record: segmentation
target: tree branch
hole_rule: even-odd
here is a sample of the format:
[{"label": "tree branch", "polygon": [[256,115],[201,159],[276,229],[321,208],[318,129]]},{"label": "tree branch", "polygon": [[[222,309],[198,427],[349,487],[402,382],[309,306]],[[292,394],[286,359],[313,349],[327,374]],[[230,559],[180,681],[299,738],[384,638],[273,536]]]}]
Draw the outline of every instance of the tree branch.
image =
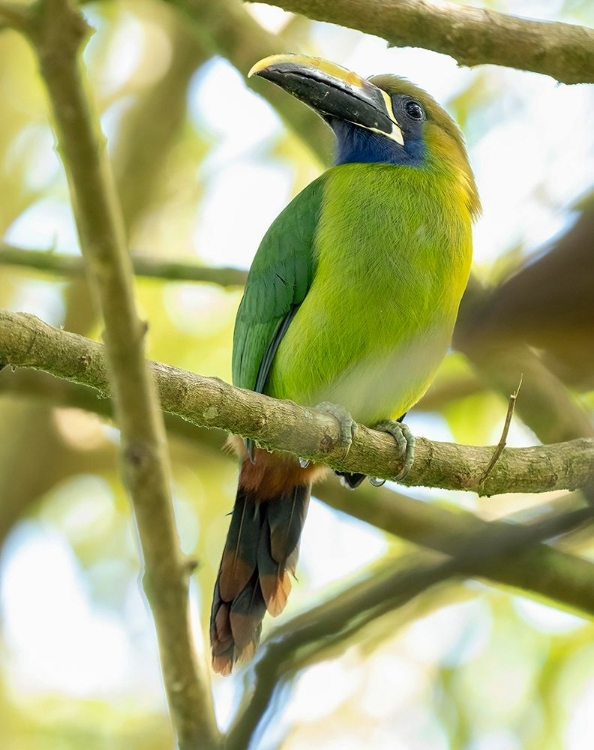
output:
[{"label": "tree branch", "polygon": [[132,498],[144,559],[144,585],[155,619],[165,684],[173,721],[182,748],[215,747],[218,741],[211,696],[204,675],[200,673],[192,645],[187,600],[190,567],[180,551],[170,495],[167,456],[164,446],[164,427],[153,381],[144,359],[145,328],[135,309],[132,268],[126,248],[123,222],[104,142],[86,94],[86,83],[78,58],[89,29],[81,14],[68,0],[40,0],[28,34],[39,59],[41,73],[48,90],[60,152],[67,176],[86,268],[105,323],[107,357],[117,419],[122,435],[121,457],[125,482]]},{"label": "tree branch", "polygon": [[[373,488],[364,484],[355,493],[334,482],[327,481],[316,487],[315,495],[328,505],[385,531],[432,550],[453,555],[470,539],[488,528],[488,523],[471,513],[458,508],[454,512],[435,504],[429,504],[388,489]],[[517,556],[500,563],[495,570],[477,571],[494,582],[519,588],[527,594],[582,614],[594,614],[594,563],[546,545],[534,545]],[[111,402],[97,397],[92,389],[50,376],[43,372],[21,369],[12,372],[8,369],[0,378],[0,392],[48,400],[55,404],[79,407],[106,416],[111,415]],[[220,454],[225,434],[213,429],[201,429],[169,413],[166,417],[166,426],[169,434],[197,442],[201,446]],[[547,505],[552,512],[559,513],[576,506],[577,497],[565,495],[562,501]]]},{"label": "tree branch", "polygon": [[0,30],[12,28],[21,31],[26,31],[30,26],[32,18],[30,7],[25,4],[10,2],[6,0],[0,1]]},{"label": "tree branch", "polygon": [[506,399],[515,388],[521,375],[525,385],[515,410],[525,424],[533,430],[542,443],[554,443],[584,437],[594,437],[594,426],[591,415],[568,390],[560,379],[550,371],[531,347],[520,341],[502,343],[485,335],[481,329],[474,331],[473,322],[477,317],[477,312],[487,293],[472,275],[463,299],[454,335],[453,345],[469,359],[479,376],[481,382]]},{"label": "tree branch", "polygon": [[[236,0],[165,0],[192,21],[192,27],[206,49],[223,56],[245,77],[254,63],[265,56],[294,49],[295,44],[288,44],[284,36],[272,34],[260,26],[250,13]],[[317,114],[277,88],[265,85],[259,80],[246,78],[246,84],[271,104],[292,130],[303,140],[322,163],[327,163],[332,152],[330,131]]]},{"label": "tree branch", "polygon": [[230,750],[243,750],[249,743],[281,683],[306,664],[318,659],[331,648],[343,643],[372,621],[389,612],[401,607],[435,584],[461,575],[465,576],[475,570],[496,567],[502,560],[509,559],[535,543],[566,532],[592,519],[593,508],[586,507],[538,522],[528,526],[520,526],[502,522],[486,524],[486,529],[462,544],[456,556],[442,562],[424,561],[412,567],[410,559],[395,564],[391,562],[332,599],[276,628],[262,645],[256,660],[251,668],[255,681],[247,703],[228,733],[226,747]]},{"label": "tree branch", "polygon": [[314,20],[333,23],[384,38],[393,46],[408,46],[421,47],[452,56],[461,65],[495,64],[548,75],[563,83],[572,84],[594,82],[594,29],[558,22],[545,22],[516,17],[491,10],[462,6],[443,0],[437,3],[426,0],[309,0],[265,0],[267,4],[305,15]]},{"label": "tree branch", "polygon": [[[284,450],[344,471],[361,471],[371,476],[392,479],[401,471],[402,459],[394,449],[391,436],[360,426],[348,456],[344,457],[335,420],[326,414],[231,386],[216,378],[208,378],[159,363],[152,363],[151,367],[159,390],[163,409],[201,426],[216,427],[256,440],[262,447],[272,450]],[[429,441],[419,437],[417,441],[415,462],[403,484],[439,487],[445,489],[481,490],[487,495],[509,492],[539,492],[583,487],[594,479],[594,439],[587,439],[530,448],[506,448],[483,486],[479,488],[479,480],[492,455],[493,448],[458,445]],[[0,311],[0,364],[40,369],[62,378],[93,387],[105,395],[110,394],[102,346],[82,337],[51,327],[30,314]]]},{"label": "tree branch", "polygon": [[[131,274],[104,151],[94,132],[75,58],[85,31],[81,17],[63,0],[41,0],[41,13],[31,32],[50,93],[75,206],[83,250],[92,273],[106,319],[108,372],[103,347],[47,326],[29,316],[0,316],[0,363],[40,368],[80,383],[89,383],[106,395],[111,377],[124,448],[127,482],[132,492],[146,560],[145,584],[156,618],[168,695],[183,747],[215,746],[217,740],[210,703],[190,649],[188,662],[182,662],[190,643],[186,615],[188,565],[176,549],[176,536],[168,500],[166,461],[160,445],[163,435],[157,412],[158,408],[144,364],[143,327],[135,312],[131,289]],[[401,469],[390,439],[362,427],[347,462],[339,459],[334,421],[309,409],[239,391],[223,383],[153,363],[151,367],[171,411],[202,425],[218,425],[255,438],[266,447],[291,449],[296,454],[349,470],[364,467],[365,472],[389,478]],[[593,479],[594,441],[584,440],[566,444],[505,452],[485,487],[486,494],[504,491],[534,491],[582,486]],[[500,537],[497,549],[488,551],[485,543],[496,540],[491,527],[491,537],[484,535],[458,557],[433,569],[414,571],[391,579],[390,589],[382,589],[383,600],[370,604],[363,617],[353,618],[339,637],[345,638],[369,620],[402,603],[439,580],[459,574],[470,574],[504,555],[516,555],[522,545],[546,536]],[[419,441],[416,464],[407,482],[476,490],[491,450]],[[326,648],[314,638],[295,647]],[[278,662],[286,663],[276,653],[273,675],[278,680]],[[571,523],[584,519],[589,510],[573,516]],[[88,382],[89,372],[97,382]]]},{"label": "tree branch", "polygon": [[[528,385],[517,404],[516,412],[544,443],[561,442],[582,437],[594,437],[594,429],[590,416],[570,394],[559,379],[551,373],[534,352],[525,345],[517,344],[503,348],[478,336],[468,337],[466,321],[472,318],[474,307],[485,292],[471,276],[455,332],[454,345],[468,357],[480,374],[480,378],[470,375],[452,382],[436,382],[414,409],[431,411],[453,400],[466,397],[489,387],[505,396],[517,385],[518,378],[523,374]],[[206,267],[180,261],[173,262],[141,255],[132,255],[135,275],[174,281],[185,281],[211,283],[223,286],[240,286],[244,284],[248,274],[240,269]],[[47,251],[24,249],[0,242],[0,264],[27,267],[56,274],[73,275],[84,272],[80,257]]]},{"label": "tree branch", "polygon": [[[176,154],[186,122],[188,89],[192,77],[211,56],[185,22],[167,8],[151,4],[137,3],[131,11],[144,26],[145,19],[157,24],[163,33],[167,34],[171,55],[166,71],[156,82],[135,94],[133,105],[126,109],[122,116],[114,143],[112,158],[120,202],[128,234],[132,241],[144,218],[167,206],[163,201],[175,162]],[[150,48],[142,52],[145,66],[154,54]],[[196,185],[197,191],[201,182],[198,178]]]},{"label": "tree branch", "polygon": [[[186,281],[210,283],[226,286],[243,286],[248,274],[243,270],[230,267],[221,267],[217,268],[198,265],[190,262],[164,260],[145,255],[131,255],[134,273],[138,276],[163,279],[169,281]],[[5,243],[0,243],[0,264],[31,268],[41,271],[64,275],[76,275],[83,274],[85,270],[82,257],[57,253],[50,251],[22,249]]]},{"label": "tree branch", "polygon": [[[316,496],[332,507],[418,545],[450,555],[455,555],[473,538],[495,526],[497,522],[486,522],[469,512],[458,508],[453,512],[436,504],[419,501],[400,493],[363,486],[354,493],[338,485],[326,483],[316,489]],[[592,584],[593,563],[544,544],[540,544],[521,551],[511,557],[500,560],[496,568],[489,569],[477,566],[475,573],[497,583],[518,588],[542,600],[546,599],[555,606],[561,605],[580,614],[594,615],[594,588]],[[567,501],[552,505],[555,512],[565,508]],[[571,505],[575,504],[578,499],[572,498]]]},{"label": "tree branch", "polygon": [[[108,419],[113,419],[113,405],[110,399],[101,397],[96,391],[86,385],[81,385],[58,378],[41,371],[22,369],[13,370],[6,368],[0,376],[0,397],[7,394],[29,400],[45,402],[52,406],[70,407],[87,411]],[[213,428],[201,428],[173,414],[164,413],[165,425],[168,435],[193,442],[219,456],[228,454],[222,453],[227,436],[224,431]]]},{"label": "tree branch", "polygon": [[[167,7],[138,6],[140,21],[149,13],[152,22],[158,22],[163,33],[169,33],[169,43],[172,53],[166,72],[157,81],[139,91],[119,121],[118,134],[111,157],[128,237],[134,237],[148,208],[161,198],[172,168],[171,157],[186,116],[187,81],[206,57],[196,37],[182,20]],[[39,403],[24,403],[22,399],[19,407],[4,409],[4,418],[0,430],[0,443],[10,435],[9,454],[0,471],[0,546],[8,534],[12,525],[32,509],[41,495],[79,470],[76,451],[58,439],[51,409]],[[89,285],[84,276],[73,276],[64,290],[65,311],[63,323],[64,328],[84,335],[97,327],[99,311],[93,303]],[[76,387],[40,372],[22,370],[17,374],[37,378],[36,385],[55,380],[54,392],[66,389],[69,393]],[[37,465],[34,474],[30,469],[30,455],[35,455],[35,445],[41,445],[44,460]],[[86,391],[95,408],[102,403],[108,410],[111,402],[98,399],[91,389],[79,386],[79,392]],[[5,279],[20,276],[13,268],[4,269],[0,266],[0,289]],[[193,426],[172,415],[166,415],[166,422],[184,425],[187,432],[198,431]],[[103,451],[92,451],[88,458],[95,457],[100,471],[105,457]],[[145,63],[151,55],[151,51],[145,51]],[[3,379],[15,383],[15,377]]]}]

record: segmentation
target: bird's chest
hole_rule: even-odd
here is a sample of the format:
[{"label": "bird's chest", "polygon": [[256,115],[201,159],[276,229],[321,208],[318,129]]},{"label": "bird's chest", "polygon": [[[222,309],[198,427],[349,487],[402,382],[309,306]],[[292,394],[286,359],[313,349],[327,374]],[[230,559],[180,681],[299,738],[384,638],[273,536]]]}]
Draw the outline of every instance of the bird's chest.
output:
[{"label": "bird's chest", "polygon": [[346,405],[360,421],[370,421],[383,410],[404,412],[423,393],[447,349],[461,295],[467,279],[470,253],[470,239],[429,196],[419,195],[416,187],[380,185],[363,177],[338,199],[329,189],[315,239],[315,273],[313,282],[278,351],[272,378],[273,393],[302,402],[332,400]]},{"label": "bird's chest", "polygon": [[470,245],[460,222],[429,193],[420,191],[418,184],[400,180],[400,184],[380,185],[361,178],[360,182],[351,186],[343,202],[328,200],[315,239],[316,274],[308,298],[312,316],[317,317],[320,326],[341,329],[344,339],[359,331],[353,338],[360,344],[371,340],[374,347],[401,342],[409,336],[417,336],[435,320],[455,311],[467,277]]}]

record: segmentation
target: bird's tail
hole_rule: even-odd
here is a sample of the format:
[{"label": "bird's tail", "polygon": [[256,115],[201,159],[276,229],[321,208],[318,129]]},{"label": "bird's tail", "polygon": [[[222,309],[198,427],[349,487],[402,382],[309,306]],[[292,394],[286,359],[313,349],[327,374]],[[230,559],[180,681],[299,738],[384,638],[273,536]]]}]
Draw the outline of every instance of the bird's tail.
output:
[{"label": "bird's tail", "polygon": [[234,508],[215,587],[211,615],[210,631],[213,670],[222,674],[229,674],[237,660],[249,660],[254,654],[258,645],[264,616],[267,610],[273,617],[283,612],[291,587],[290,573],[294,575],[298,554],[299,542],[310,498],[311,481],[306,472],[292,472],[294,479],[279,486],[275,487],[275,471],[267,470],[261,465],[257,487],[253,477],[255,466],[244,456]]}]

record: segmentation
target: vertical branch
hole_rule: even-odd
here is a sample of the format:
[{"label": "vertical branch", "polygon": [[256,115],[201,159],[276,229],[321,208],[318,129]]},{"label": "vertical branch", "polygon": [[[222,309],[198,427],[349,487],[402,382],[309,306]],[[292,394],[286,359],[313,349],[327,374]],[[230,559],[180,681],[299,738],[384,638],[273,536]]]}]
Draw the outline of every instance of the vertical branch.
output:
[{"label": "vertical branch", "polygon": [[116,415],[121,432],[121,459],[123,475],[132,500],[144,561],[144,586],[155,619],[164,679],[172,717],[181,748],[214,748],[219,743],[210,693],[204,674],[200,671],[192,646],[187,600],[191,565],[181,552],[175,526],[169,487],[168,465],[163,424],[155,388],[144,359],[145,324],[138,316],[134,300],[132,267],[126,246],[123,222],[103,137],[90,106],[79,55],[89,29],[81,14],[66,0],[39,0],[29,34],[39,57],[41,73],[47,87],[56,128],[59,151],[66,171],[82,249],[90,282],[104,319],[108,362]]}]

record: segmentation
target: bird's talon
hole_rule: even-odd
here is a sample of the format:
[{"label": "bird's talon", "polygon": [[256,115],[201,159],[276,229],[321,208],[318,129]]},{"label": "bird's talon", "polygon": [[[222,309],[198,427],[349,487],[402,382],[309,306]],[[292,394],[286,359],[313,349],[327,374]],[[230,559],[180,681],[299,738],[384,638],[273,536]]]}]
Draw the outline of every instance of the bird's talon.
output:
[{"label": "bird's talon", "polygon": [[302,469],[305,469],[309,467],[310,463],[311,463],[309,459],[301,458],[299,458],[299,464]]},{"label": "bird's talon", "polygon": [[414,461],[415,438],[407,425],[393,420],[387,420],[376,425],[374,429],[379,431],[386,432],[394,437],[401,455],[405,455],[404,465],[402,470],[395,478],[396,481],[401,481],[407,476]]},{"label": "bird's talon", "polygon": [[386,480],[376,477],[368,477],[368,480],[370,484],[374,487],[380,487],[384,485]]},{"label": "bird's talon", "polygon": [[357,424],[353,419],[350,413],[341,405],[330,402],[323,402],[315,406],[315,408],[334,417],[339,422],[340,430],[340,443],[345,449],[343,459],[347,457],[356,432]]}]

